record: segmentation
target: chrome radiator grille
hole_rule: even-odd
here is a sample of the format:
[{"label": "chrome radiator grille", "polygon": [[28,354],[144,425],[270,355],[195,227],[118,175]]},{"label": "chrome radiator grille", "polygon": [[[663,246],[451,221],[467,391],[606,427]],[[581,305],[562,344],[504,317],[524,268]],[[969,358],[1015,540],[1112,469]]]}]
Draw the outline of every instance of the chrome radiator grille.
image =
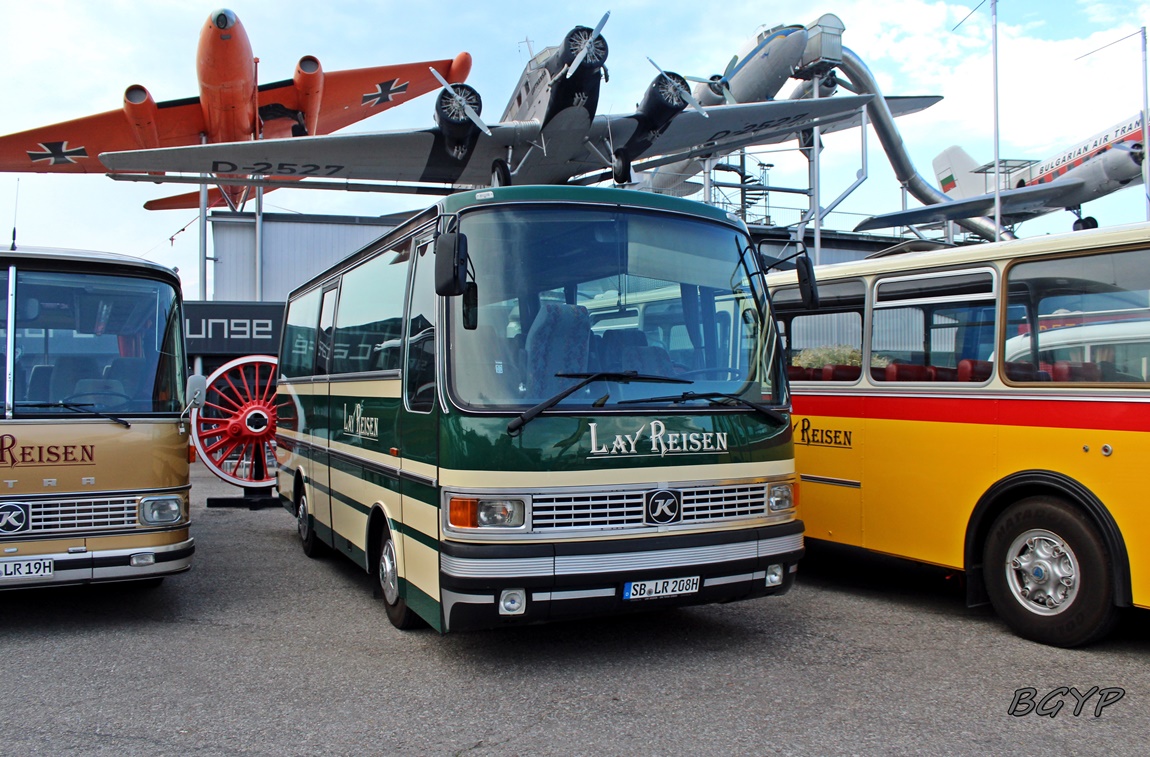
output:
[{"label": "chrome radiator grille", "polygon": [[78,531],[125,528],[137,525],[137,499],[133,497],[96,500],[71,500],[30,502],[31,533],[64,533]]},{"label": "chrome radiator grille", "polygon": [[[535,495],[532,499],[532,530],[585,529],[606,529],[645,526],[645,490],[619,492],[559,493],[552,495]],[[733,518],[761,516],[767,514],[766,496],[767,484],[760,482],[751,484],[741,484],[680,489],[682,497],[682,523],[694,523]]]}]

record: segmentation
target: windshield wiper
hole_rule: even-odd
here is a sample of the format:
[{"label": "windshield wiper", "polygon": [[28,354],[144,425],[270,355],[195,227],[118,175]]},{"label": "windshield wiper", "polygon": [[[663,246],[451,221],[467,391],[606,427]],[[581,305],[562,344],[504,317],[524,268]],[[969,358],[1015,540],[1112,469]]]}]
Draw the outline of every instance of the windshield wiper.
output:
[{"label": "windshield wiper", "polygon": [[554,406],[575,392],[596,381],[607,380],[623,383],[638,382],[692,384],[691,380],[656,375],[640,374],[636,371],[605,371],[592,373],[555,373],[556,378],[577,378],[582,380],[525,411],[508,423],[507,430],[510,435],[514,436],[529,422],[540,414]]},{"label": "windshield wiper", "polygon": [[100,411],[92,409],[92,403],[80,404],[72,403],[61,400],[56,402],[17,402],[15,407],[32,408],[55,408],[60,407],[77,412],[88,413],[110,420],[127,428],[131,428],[131,424],[125,419]]},{"label": "windshield wiper", "polygon": [[720,400],[732,401],[753,409],[780,425],[785,425],[789,422],[786,417],[773,409],[761,404],[737,395],[719,392],[711,392],[697,393],[688,391],[679,395],[622,400],[617,404],[634,404],[668,402],[677,404],[694,400],[707,400],[714,403]]}]

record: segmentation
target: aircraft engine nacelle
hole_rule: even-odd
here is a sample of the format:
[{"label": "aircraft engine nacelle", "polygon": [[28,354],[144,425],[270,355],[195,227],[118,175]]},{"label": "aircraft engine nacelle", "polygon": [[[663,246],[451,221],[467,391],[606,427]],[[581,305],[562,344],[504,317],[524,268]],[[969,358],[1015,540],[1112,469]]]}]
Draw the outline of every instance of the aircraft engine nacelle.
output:
[{"label": "aircraft engine nacelle", "polygon": [[1080,176],[1089,183],[1123,186],[1140,177],[1141,173],[1142,151],[1132,145],[1118,144],[1073,170],[1072,174],[1076,178]]},{"label": "aircraft engine nacelle", "polygon": [[303,123],[293,126],[292,131],[293,136],[313,135],[318,133],[318,120],[323,92],[324,74],[318,59],[312,56],[304,56],[298,62],[293,77],[293,85],[296,90]]},{"label": "aircraft engine nacelle", "polygon": [[446,89],[442,90],[437,98],[434,111],[434,121],[443,134],[449,151],[459,157],[470,148],[480,131],[479,126],[471,120],[460,102],[462,97],[478,117],[482,111],[482,100],[477,90],[466,84],[458,83],[451,85],[454,95]]},{"label": "aircraft engine nacelle", "polygon": [[684,110],[687,103],[681,92],[689,91],[686,80],[677,73],[666,72],[660,74],[652,81],[638,107],[638,112],[648,121],[644,125],[655,131],[661,131],[675,115]]},{"label": "aircraft engine nacelle", "polygon": [[[571,30],[564,39],[559,52],[558,62],[562,66],[567,66],[574,62],[579,53],[595,33],[593,29],[581,25]],[[591,47],[581,63],[579,68],[595,70],[603,66],[608,56],[608,46],[604,37],[599,35],[590,43]]]},{"label": "aircraft engine nacelle", "polygon": [[1118,144],[1066,172],[1061,178],[1071,178],[1084,181],[1080,196],[1072,197],[1067,203],[1067,207],[1075,205],[1117,190],[1141,178],[1141,159],[1142,151],[1134,145]]},{"label": "aircraft engine nacelle", "polygon": [[132,85],[125,90],[123,102],[123,109],[131,131],[138,145],[145,149],[156,148],[160,146],[157,127],[157,117],[158,109],[156,103],[147,89],[140,85]]}]

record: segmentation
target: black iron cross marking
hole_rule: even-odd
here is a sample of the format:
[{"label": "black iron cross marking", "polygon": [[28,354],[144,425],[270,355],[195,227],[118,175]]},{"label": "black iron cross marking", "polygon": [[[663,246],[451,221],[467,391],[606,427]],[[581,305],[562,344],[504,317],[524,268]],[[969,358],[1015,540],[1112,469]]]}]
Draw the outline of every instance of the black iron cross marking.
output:
[{"label": "black iron cross marking", "polygon": [[42,143],[38,145],[46,152],[38,152],[28,151],[27,154],[32,162],[47,160],[51,160],[50,165],[73,164],[78,162],[73,158],[85,158],[89,157],[84,146],[69,149],[67,141]]},{"label": "black iron cross marking", "polygon": [[409,83],[407,82],[400,84],[397,78],[389,81],[377,84],[375,92],[367,93],[362,96],[362,105],[370,107],[374,107],[384,103],[391,102],[394,95],[406,93]]}]

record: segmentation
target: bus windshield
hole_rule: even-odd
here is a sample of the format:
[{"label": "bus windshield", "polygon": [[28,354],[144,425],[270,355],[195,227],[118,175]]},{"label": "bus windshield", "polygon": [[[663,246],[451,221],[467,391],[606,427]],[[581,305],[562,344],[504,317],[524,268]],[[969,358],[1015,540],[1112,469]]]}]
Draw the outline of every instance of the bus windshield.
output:
[{"label": "bus windshield", "polygon": [[185,370],[177,292],[170,284],[156,280],[129,276],[18,270],[16,276],[12,401],[14,417],[116,413],[179,413],[182,408]]},{"label": "bus windshield", "polygon": [[[736,228],[698,219],[626,209],[540,205],[482,209],[462,214],[459,229],[466,238],[477,294],[474,324],[463,313],[468,297],[452,297],[449,344],[450,396],[465,409],[491,410],[536,405],[570,388],[590,374],[606,374],[557,403],[557,409],[604,408],[698,407],[694,402],[729,395],[757,401],[780,401],[773,359],[764,359],[764,348],[773,355],[776,337],[755,272],[748,238]],[[630,371],[644,378],[628,381]]]}]

